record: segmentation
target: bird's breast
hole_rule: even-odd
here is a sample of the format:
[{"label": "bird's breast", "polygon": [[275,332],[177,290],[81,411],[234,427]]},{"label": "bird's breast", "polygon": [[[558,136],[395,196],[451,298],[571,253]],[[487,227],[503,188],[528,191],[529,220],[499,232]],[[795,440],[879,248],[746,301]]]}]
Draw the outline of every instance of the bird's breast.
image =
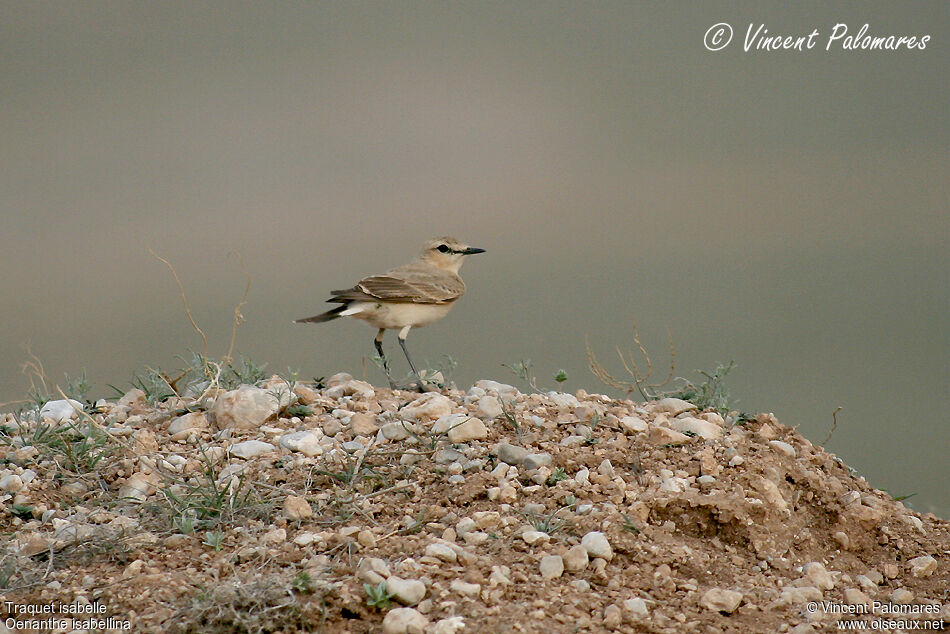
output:
[{"label": "bird's breast", "polygon": [[[359,302],[360,312],[353,314],[353,317],[364,320],[376,328],[399,329],[409,326],[416,328],[430,324],[442,318],[451,310],[453,303],[437,304],[366,302]],[[353,308],[357,307],[354,302]]]}]

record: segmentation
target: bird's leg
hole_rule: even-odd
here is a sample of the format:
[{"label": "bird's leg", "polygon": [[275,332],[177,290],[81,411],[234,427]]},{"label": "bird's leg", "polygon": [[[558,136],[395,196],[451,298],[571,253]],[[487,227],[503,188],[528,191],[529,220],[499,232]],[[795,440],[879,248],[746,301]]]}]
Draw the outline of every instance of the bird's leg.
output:
[{"label": "bird's leg", "polygon": [[392,378],[388,361],[384,353],[382,345],[382,341],[385,330],[386,329],[380,328],[374,340],[375,347],[379,355],[391,389],[396,390],[396,385]]},{"label": "bird's leg", "polygon": [[406,338],[411,327],[412,326],[406,326],[399,332],[398,337],[399,343],[403,350],[413,374],[417,377],[417,387],[419,392],[424,392],[425,390],[424,382],[420,374],[414,365],[406,345]]}]

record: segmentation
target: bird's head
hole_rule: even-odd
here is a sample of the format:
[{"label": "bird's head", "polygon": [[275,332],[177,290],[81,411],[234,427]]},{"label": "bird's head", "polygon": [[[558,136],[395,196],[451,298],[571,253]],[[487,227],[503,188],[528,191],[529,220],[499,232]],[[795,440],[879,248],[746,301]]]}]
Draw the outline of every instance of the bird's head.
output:
[{"label": "bird's head", "polygon": [[442,237],[430,240],[425,243],[420,254],[421,260],[435,267],[457,273],[466,256],[484,252],[484,249],[469,246],[452,237]]}]

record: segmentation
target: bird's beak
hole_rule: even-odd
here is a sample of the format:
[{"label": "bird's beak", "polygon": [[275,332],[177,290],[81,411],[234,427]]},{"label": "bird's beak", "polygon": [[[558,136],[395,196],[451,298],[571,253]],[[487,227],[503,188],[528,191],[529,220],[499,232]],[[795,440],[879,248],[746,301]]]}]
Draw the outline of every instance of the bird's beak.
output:
[{"label": "bird's beak", "polygon": [[485,249],[473,247],[468,247],[462,251],[462,255],[468,255],[481,253],[485,252]]}]

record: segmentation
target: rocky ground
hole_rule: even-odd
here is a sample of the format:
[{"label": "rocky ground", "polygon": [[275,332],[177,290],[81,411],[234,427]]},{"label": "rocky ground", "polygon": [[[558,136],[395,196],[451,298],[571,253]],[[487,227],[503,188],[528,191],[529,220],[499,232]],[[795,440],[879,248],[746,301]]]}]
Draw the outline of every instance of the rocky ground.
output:
[{"label": "rocky ground", "polygon": [[0,457],[3,542],[0,546],[1,610],[8,626],[75,612],[104,620],[90,625],[127,627],[136,632],[426,632],[432,634],[524,632],[837,632],[840,620],[855,618],[891,631],[950,625],[950,523],[913,512],[851,471],[842,462],[766,413],[741,422],[675,399],[638,403],[585,392],[523,394],[511,386],[483,380],[468,390],[421,394],[381,389],[339,374],[320,387],[272,378],[256,386],[155,399],[136,389],[117,400],[86,404],[54,400],[38,411],[5,414]]}]

